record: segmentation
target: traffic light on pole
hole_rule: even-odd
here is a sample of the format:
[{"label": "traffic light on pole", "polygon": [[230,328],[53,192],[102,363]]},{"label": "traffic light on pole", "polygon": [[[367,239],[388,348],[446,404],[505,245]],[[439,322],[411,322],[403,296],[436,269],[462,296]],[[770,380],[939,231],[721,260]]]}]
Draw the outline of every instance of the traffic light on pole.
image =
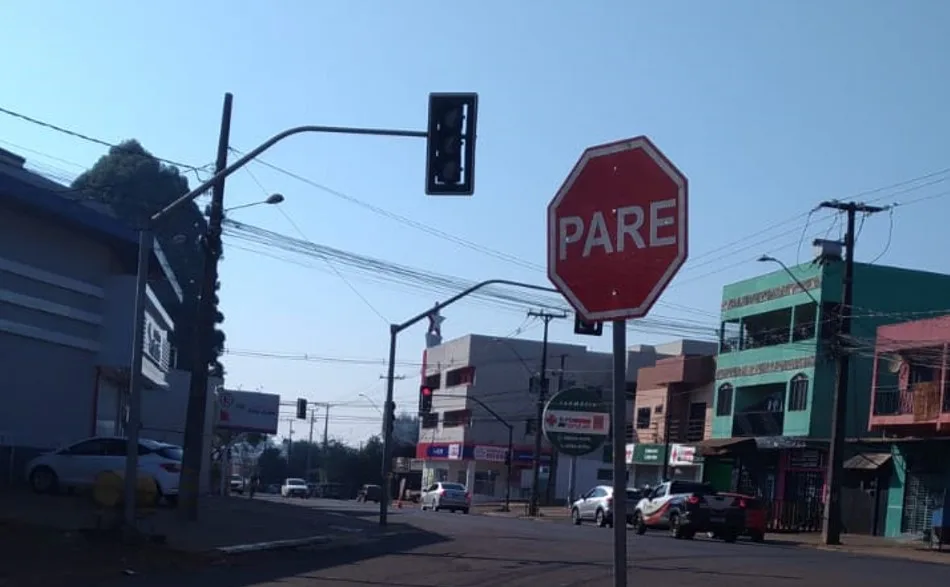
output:
[{"label": "traffic light on pole", "polygon": [[307,420],[307,410],[308,404],[307,400],[303,398],[299,398],[297,401],[296,418],[302,420]]},{"label": "traffic light on pole", "polygon": [[474,191],[474,161],[476,133],[478,95],[473,93],[434,93],[429,95],[429,105],[427,137],[426,184],[426,195],[472,195]]},{"label": "traffic light on pole", "polygon": [[427,414],[431,412],[432,406],[432,400],[433,390],[429,387],[424,385],[420,387],[419,410],[419,414]]}]

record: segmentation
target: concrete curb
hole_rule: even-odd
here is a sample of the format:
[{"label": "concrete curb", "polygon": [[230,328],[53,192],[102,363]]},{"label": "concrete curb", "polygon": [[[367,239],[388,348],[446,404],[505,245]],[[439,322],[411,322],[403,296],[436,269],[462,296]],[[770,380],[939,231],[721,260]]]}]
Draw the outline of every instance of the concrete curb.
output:
[{"label": "concrete curb", "polygon": [[295,539],[289,539],[234,545],[218,548],[213,551],[219,554],[230,556],[261,552],[300,549],[305,549],[321,550],[325,549],[353,547],[371,543],[376,540],[388,538],[402,534],[404,532],[392,531],[380,533],[373,533],[366,535],[351,534],[342,536],[324,535],[317,535]]}]

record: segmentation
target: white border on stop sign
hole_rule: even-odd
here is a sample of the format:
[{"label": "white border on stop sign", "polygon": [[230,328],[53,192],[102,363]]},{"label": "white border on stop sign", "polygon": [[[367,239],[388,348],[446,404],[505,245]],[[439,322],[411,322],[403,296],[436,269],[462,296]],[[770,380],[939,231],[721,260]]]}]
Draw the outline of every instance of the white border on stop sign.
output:
[{"label": "white border on stop sign", "polygon": [[[645,135],[632,138],[590,147],[584,151],[548,206],[548,277],[586,321],[594,321],[639,318],[647,314],[688,257],[688,179]],[[559,247],[557,221],[557,208],[589,161],[596,158],[638,149],[644,151],[650,158],[677,186],[677,256],[651,290],[639,307],[603,312],[590,312],[580,301],[555,271]]]}]

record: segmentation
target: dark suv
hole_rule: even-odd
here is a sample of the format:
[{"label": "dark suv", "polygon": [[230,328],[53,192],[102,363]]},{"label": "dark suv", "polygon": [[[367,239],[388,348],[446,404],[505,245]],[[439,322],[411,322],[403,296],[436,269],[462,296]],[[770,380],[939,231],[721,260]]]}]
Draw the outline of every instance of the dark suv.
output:
[{"label": "dark suv", "polygon": [[735,542],[745,529],[745,510],[741,509],[738,498],[730,495],[720,495],[708,484],[689,481],[674,481],[664,483],[646,492],[634,510],[634,524],[637,534],[643,535],[650,528],[669,530],[675,539],[692,539],[697,532],[707,532],[719,537],[728,542]]}]

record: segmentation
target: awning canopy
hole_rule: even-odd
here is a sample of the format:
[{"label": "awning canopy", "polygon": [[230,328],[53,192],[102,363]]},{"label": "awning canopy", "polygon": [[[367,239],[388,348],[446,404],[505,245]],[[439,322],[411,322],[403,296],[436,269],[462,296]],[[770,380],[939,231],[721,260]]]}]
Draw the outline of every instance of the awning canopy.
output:
[{"label": "awning canopy", "polygon": [[739,452],[756,451],[757,445],[755,438],[715,438],[704,440],[696,444],[696,450],[703,456],[716,456]]},{"label": "awning canopy", "polygon": [[889,453],[862,453],[853,456],[846,460],[843,466],[845,469],[856,470],[875,470],[888,463],[893,456]]}]

